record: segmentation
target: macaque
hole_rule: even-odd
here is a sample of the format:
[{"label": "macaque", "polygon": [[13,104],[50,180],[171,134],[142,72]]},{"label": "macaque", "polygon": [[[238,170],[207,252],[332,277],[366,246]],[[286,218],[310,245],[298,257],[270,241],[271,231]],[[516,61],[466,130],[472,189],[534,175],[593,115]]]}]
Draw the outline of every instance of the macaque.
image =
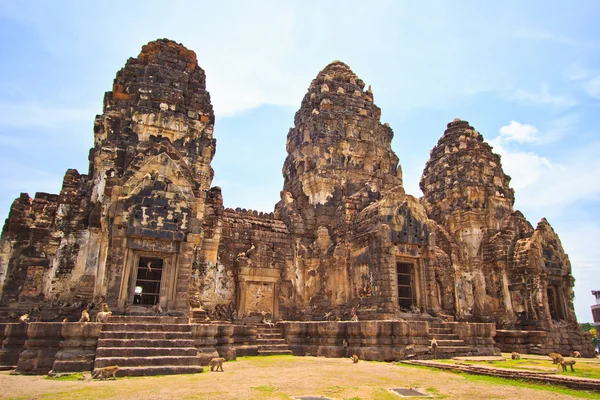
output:
[{"label": "macaque", "polygon": [[437,349],[438,345],[436,339],[432,337],[430,347],[431,345],[431,350],[433,351],[434,355],[434,359],[438,358],[437,357]]},{"label": "macaque", "polygon": [[226,359],[218,357],[220,358],[215,358],[211,359],[208,365],[210,369],[210,371],[215,371],[215,372],[219,371],[219,367],[222,372],[224,373],[222,363],[225,362],[225,360]]},{"label": "macaque", "polygon": [[25,324],[29,322],[29,314],[25,313],[27,314],[25,314],[20,317],[19,316],[19,321],[20,323],[24,323]]},{"label": "macaque", "polygon": [[567,366],[570,366],[571,371],[574,372],[574,365],[576,362],[575,360],[571,360],[567,361],[563,359],[563,360],[558,363],[559,365],[559,367],[558,365],[559,371],[562,366],[562,371],[565,372],[567,371]]},{"label": "macaque", "polygon": [[90,322],[90,318],[89,314],[87,310],[83,310],[79,322],[81,322],[85,323]]},{"label": "macaque", "polygon": [[578,358],[582,357],[581,356],[581,353],[578,351],[574,351],[571,353],[571,357]]},{"label": "macaque", "polygon": [[111,375],[114,380],[116,380],[116,372],[120,369],[118,365],[114,365],[116,366],[111,366],[95,369],[92,374],[92,379],[106,380],[107,379],[108,379]]},{"label": "macaque", "polygon": [[351,357],[351,358],[353,362],[354,363],[358,363],[359,359],[359,357],[355,354],[354,353]]},{"label": "macaque", "polygon": [[99,312],[96,316],[96,322],[105,323],[107,322],[112,313],[113,312],[110,311],[106,312]]},{"label": "macaque", "polygon": [[519,353],[517,352],[513,352],[511,355],[512,360],[520,360],[520,358],[521,358]]}]

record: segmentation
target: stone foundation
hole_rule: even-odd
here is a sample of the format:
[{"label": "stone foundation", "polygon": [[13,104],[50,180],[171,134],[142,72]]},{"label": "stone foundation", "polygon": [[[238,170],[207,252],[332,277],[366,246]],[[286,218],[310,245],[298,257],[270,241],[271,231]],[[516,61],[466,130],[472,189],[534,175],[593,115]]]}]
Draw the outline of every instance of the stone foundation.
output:
[{"label": "stone foundation", "polygon": [[550,352],[556,352],[566,356],[570,355],[572,351],[578,350],[583,357],[595,357],[595,350],[591,341],[591,334],[588,332],[582,332],[564,327],[560,328],[556,328],[552,331],[514,330],[497,330],[495,338],[496,346],[500,348],[502,352],[516,352],[528,354],[546,354]]},{"label": "stone foundation", "polygon": [[[334,357],[348,357],[355,353],[362,360],[395,361],[407,358],[432,358],[429,348],[431,335],[429,322],[423,321],[362,321],[358,322],[282,322],[278,324],[282,329],[284,337],[295,355],[304,355]],[[452,328],[454,333],[467,344],[465,351],[459,354],[490,355],[495,353],[493,336],[495,332],[495,324],[478,324],[452,323]],[[439,358],[454,355],[453,353],[440,354]],[[344,341],[348,344],[346,348]]]}]

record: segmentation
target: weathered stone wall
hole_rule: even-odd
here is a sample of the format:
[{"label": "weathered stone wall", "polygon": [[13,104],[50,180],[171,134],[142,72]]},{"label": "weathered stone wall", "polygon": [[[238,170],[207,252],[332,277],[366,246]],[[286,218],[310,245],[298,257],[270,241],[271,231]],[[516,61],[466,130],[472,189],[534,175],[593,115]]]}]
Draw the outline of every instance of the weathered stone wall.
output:
[{"label": "weathered stone wall", "polygon": [[556,352],[569,357],[574,350],[579,351],[583,357],[595,357],[596,353],[591,341],[591,334],[588,332],[584,332],[566,327],[556,327],[550,331],[530,330],[497,330],[495,338],[496,344],[503,352],[517,352],[531,354],[539,354],[544,355],[550,352]]},{"label": "weathered stone wall", "polygon": [[[348,357],[355,353],[360,359],[394,361],[415,357],[422,358],[429,358],[433,356],[429,349],[430,340],[429,323],[425,321],[361,321],[359,322],[281,322],[277,325],[282,328],[283,334],[295,355],[304,355],[334,357]],[[484,355],[491,355],[495,353],[493,336],[495,332],[494,324],[477,324],[455,323],[452,326],[453,332],[469,346],[468,350],[473,354]]]}]

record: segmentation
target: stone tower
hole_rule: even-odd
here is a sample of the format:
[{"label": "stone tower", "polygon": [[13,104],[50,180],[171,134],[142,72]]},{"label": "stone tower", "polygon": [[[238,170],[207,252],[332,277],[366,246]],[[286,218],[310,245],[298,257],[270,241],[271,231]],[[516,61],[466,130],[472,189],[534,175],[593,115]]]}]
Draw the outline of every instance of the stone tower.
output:
[{"label": "stone tower", "polygon": [[496,322],[501,326],[512,326],[516,323],[546,329],[553,325],[552,321],[565,321],[572,324],[575,320],[572,298],[573,279],[569,260],[551,226],[544,218],[535,230],[519,211],[513,211],[514,191],[509,187],[510,178],[503,172],[500,158],[468,122],[455,119],[449,126],[434,148],[424,170],[420,185],[424,195],[422,202],[430,218],[435,220],[445,235],[441,235],[438,244],[451,259],[456,271],[457,295],[457,318]]},{"label": "stone tower", "polygon": [[[59,196],[39,194],[32,200],[24,194],[14,203],[3,232],[3,257],[10,266],[3,292],[3,302],[47,299],[65,304],[106,300],[113,307],[161,305],[165,309],[188,310],[187,290],[194,260],[208,257],[203,249],[203,218],[213,174],[210,164],[215,152],[213,133],[214,115],[206,87],[204,71],[198,66],[195,53],[172,41],[161,39],[145,45],[137,58],[130,58],[115,78],[112,91],[105,93],[103,115],[97,116],[94,125],[94,147],[90,150],[90,173],[84,176],[73,170],[68,170]],[[218,203],[219,192],[210,197]]]},{"label": "stone tower", "polygon": [[[430,239],[424,210],[413,197],[404,193],[401,170],[396,156],[390,147],[393,133],[389,125],[380,123],[381,110],[373,103],[373,94],[345,63],[334,61],[323,69],[311,83],[294,120],[295,124],[288,134],[287,147],[288,155],[283,166],[284,184],[280,202],[276,206],[276,216],[285,222],[291,234],[294,255],[292,277],[296,291],[295,307],[318,316],[331,309],[347,314],[353,306],[360,309],[364,317],[395,315],[399,311],[396,261],[396,243],[414,243],[416,247],[409,250],[407,246],[397,253],[413,253],[409,262],[403,264],[409,274],[415,274],[424,268],[425,249]],[[407,283],[405,296],[408,303],[425,307],[425,282],[421,279],[422,291]]]}]

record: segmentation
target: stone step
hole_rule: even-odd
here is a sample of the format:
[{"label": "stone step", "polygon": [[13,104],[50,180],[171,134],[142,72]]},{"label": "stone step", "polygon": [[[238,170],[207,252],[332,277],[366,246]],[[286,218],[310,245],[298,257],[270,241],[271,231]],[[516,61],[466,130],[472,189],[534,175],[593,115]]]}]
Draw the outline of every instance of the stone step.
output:
[{"label": "stone step", "polygon": [[194,347],[101,347],[99,346],[96,352],[96,357],[141,357],[164,356],[188,356],[193,357],[197,356],[197,349]]},{"label": "stone step", "polygon": [[451,353],[468,351],[470,347],[464,346],[438,346],[437,350],[437,354],[444,353]]},{"label": "stone step", "polygon": [[287,343],[283,343],[285,344],[279,344],[261,345],[257,345],[257,348],[259,351],[264,350],[289,350],[289,345],[288,347]]},{"label": "stone step", "polygon": [[437,339],[436,338],[437,345],[438,343],[438,348],[441,347],[448,346],[452,347],[453,346],[463,346],[465,345],[464,340],[460,339],[455,340]]},{"label": "stone step", "polygon": [[120,367],[119,371],[115,374],[120,377],[127,376],[146,376],[163,375],[186,374],[200,373],[203,372],[203,368],[195,365],[192,366],[188,365],[180,366],[182,365],[172,365],[168,366],[156,366],[134,367]]},{"label": "stone step", "polygon": [[184,324],[184,325],[189,323],[189,319],[186,317],[157,316],[156,316],[111,316],[108,321],[110,323],[128,323],[137,324],[141,323],[162,324]]},{"label": "stone step", "polygon": [[452,334],[453,332],[451,328],[430,328],[429,331],[430,334]]},{"label": "stone step", "polygon": [[266,355],[293,355],[293,352],[290,350],[258,350],[257,353],[259,355],[265,356]]},{"label": "stone step", "polygon": [[275,331],[279,331],[279,328],[276,326],[270,326],[266,324],[258,324],[260,325],[256,325],[257,331],[266,331],[270,330]]},{"label": "stone step", "polygon": [[196,341],[192,339],[141,339],[111,338],[102,338],[98,340],[98,349],[105,347],[118,347],[120,348],[127,347],[194,347]]},{"label": "stone step", "polygon": [[196,356],[153,356],[151,357],[96,357],[95,362],[95,368],[101,368],[103,367],[117,365],[121,367],[135,367],[158,366],[199,366],[201,360]]},{"label": "stone step", "polygon": [[258,346],[259,345],[263,345],[278,344],[283,344],[287,345],[287,342],[282,338],[271,338],[265,339],[261,338],[257,338],[256,342]]},{"label": "stone step", "polygon": [[191,332],[191,325],[179,324],[167,324],[145,323],[112,323],[110,322],[102,325],[102,332],[113,331],[148,332],[148,331],[159,332]]},{"label": "stone step", "polygon": [[429,333],[429,337],[432,338],[436,338],[436,340],[458,340],[459,338],[460,337],[456,334],[435,334]]},{"label": "stone step", "polygon": [[263,339],[267,339],[271,338],[275,339],[277,338],[281,338],[282,336],[280,332],[272,333],[261,333],[257,332],[257,339],[259,338]]},{"label": "stone step", "polygon": [[191,332],[172,332],[156,331],[152,332],[132,331],[101,331],[99,338],[103,339],[162,339],[160,340],[169,339],[191,339]]}]

